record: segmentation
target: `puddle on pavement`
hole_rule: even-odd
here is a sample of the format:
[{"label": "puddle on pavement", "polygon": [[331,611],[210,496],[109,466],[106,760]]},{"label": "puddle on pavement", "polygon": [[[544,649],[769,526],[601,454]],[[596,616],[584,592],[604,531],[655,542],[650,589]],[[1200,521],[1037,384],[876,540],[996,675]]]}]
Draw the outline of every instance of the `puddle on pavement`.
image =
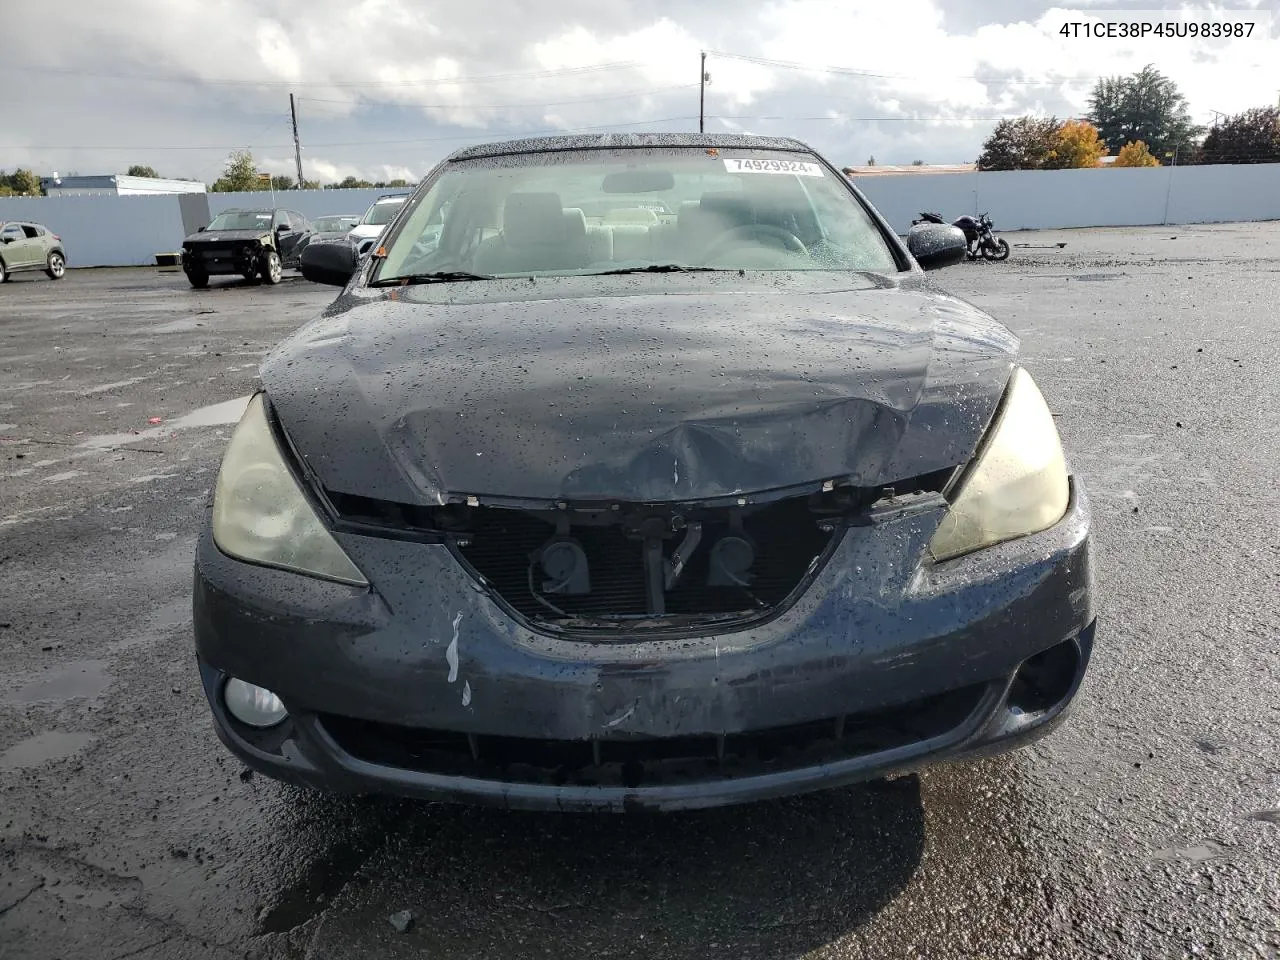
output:
[{"label": "puddle on pavement", "polygon": [[85,439],[78,445],[82,448],[98,450],[127,445],[166,436],[173,431],[203,427],[230,425],[238,422],[249,402],[249,395],[198,409],[160,425],[136,432],[96,436]]},{"label": "puddle on pavement", "polygon": [[326,910],[330,902],[354,876],[370,856],[369,848],[357,842],[348,841],[339,843],[310,862],[296,880],[282,889],[276,901],[262,912],[258,921],[257,935],[286,933],[305,924]]},{"label": "puddle on pavement", "polygon": [[138,328],[132,332],[140,334],[157,333],[168,333],[191,332],[206,325],[205,321],[199,319],[195,316],[181,318],[154,326]]},{"label": "puddle on pavement", "polygon": [[0,772],[12,772],[37,766],[44,763],[73,756],[91,744],[96,738],[91,734],[60,731],[46,731],[16,744],[0,754]]},{"label": "puddle on pavement", "polygon": [[1188,861],[1192,863],[1199,863],[1220,858],[1226,856],[1228,852],[1224,847],[1211,841],[1207,841],[1203,843],[1184,847],[1173,847],[1157,850],[1152,855],[1154,859],[1162,861]]},{"label": "puddle on pavement", "polygon": [[98,697],[111,682],[106,661],[98,660],[80,661],[24,678],[26,682],[17,688],[0,692],[0,703],[12,705],[56,704],[78,699],[92,699]]}]

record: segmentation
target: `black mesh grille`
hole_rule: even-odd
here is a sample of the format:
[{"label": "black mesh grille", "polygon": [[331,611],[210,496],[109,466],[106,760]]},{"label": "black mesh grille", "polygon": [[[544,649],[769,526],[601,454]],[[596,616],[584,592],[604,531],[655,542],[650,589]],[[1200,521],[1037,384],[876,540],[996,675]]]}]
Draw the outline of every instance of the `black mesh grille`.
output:
[{"label": "black mesh grille", "polygon": [[789,726],[717,736],[583,740],[560,740],[484,735],[404,727],[332,715],[320,716],[321,723],[343,750],[360,760],[389,767],[496,781],[564,785],[613,785],[638,786],[740,777],[804,767],[883,752],[947,734],[963,723],[979,703],[985,685],[978,684],[877,712],[826,718]]}]

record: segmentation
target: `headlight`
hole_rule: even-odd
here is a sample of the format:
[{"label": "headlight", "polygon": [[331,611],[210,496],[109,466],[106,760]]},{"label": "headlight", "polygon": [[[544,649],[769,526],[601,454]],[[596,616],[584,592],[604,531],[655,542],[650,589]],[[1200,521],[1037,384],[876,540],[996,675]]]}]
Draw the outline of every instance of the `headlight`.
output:
[{"label": "headlight", "polygon": [[367,586],[365,578],[341,549],[311,507],[279,451],[267,419],[261,393],[252,398],[231,439],[215,487],[212,528],[215,543],[222,552],[237,559],[277,567],[353,585]]},{"label": "headlight", "polygon": [[1049,528],[1062,518],[1068,506],[1069,488],[1066,466],[1058,433],[1048,407],[1030,375],[1020,368],[1015,371],[999,419],[990,427],[987,442],[970,474],[966,477],[929,546],[933,558],[940,561]]}]

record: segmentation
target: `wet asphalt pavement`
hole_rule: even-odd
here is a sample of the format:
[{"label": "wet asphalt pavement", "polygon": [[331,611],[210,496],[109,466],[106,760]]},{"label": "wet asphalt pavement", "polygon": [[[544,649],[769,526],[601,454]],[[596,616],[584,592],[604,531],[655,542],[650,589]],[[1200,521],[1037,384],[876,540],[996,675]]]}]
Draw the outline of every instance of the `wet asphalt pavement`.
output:
[{"label": "wet asphalt pavement", "polygon": [[[1068,243],[1064,250],[1015,249],[1007,264],[965,264],[934,274],[942,285],[995,314],[1016,331],[1094,504],[1100,620],[1094,662],[1070,720],[1045,742],[1011,756],[788,801],[683,816],[563,817],[312,795],[246,773],[216,741],[197,679],[189,630],[193,542],[228,434],[264,350],[328,303],[335,291],[291,277],[275,289],[224,282],[194,293],[181,275],[148,269],[70,272],[61,283],[26,274],[0,288],[0,958],[118,958],[609,957],[1280,957],[1280,308],[1280,223],[1008,235],[1012,243]],[[413,916],[403,934],[389,920],[402,910]]]}]

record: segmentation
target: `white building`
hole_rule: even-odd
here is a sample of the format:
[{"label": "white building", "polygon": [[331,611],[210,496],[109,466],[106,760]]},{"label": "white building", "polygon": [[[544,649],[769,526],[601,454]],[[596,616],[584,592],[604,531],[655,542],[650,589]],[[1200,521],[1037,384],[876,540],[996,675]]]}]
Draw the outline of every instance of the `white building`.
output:
[{"label": "white building", "polygon": [[160,178],[147,178],[122,175],[78,176],[59,177],[56,173],[51,177],[41,178],[43,189],[48,196],[154,195],[163,195],[193,193],[206,193],[206,186],[203,182]]}]

